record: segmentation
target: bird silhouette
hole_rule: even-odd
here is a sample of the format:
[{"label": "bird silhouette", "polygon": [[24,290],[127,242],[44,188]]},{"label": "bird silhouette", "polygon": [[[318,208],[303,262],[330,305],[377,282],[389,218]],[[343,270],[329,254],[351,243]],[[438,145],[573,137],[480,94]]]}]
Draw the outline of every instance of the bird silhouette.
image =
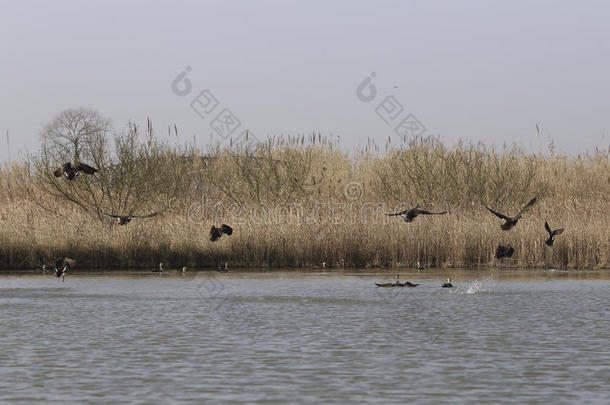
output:
[{"label": "bird silhouette", "polygon": [[446,214],[448,211],[438,212],[432,212],[425,210],[419,208],[419,203],[415,207],[396,213],[385,214],[391,216],[402,216],[405,222],[411,222],[419,215],[439,215]]},{"label": "bird silhouette", "polygon": [[506,222],[501,225],[501,229],[507,231],[515,227],[518,221],[524,213],[536,203],[536,198],[531,199],[521,210],[517,215],[513,217],[509,217],[505,215],[493,210],[486,205],[485,206],[489,211],[498,217],[504,220]]},{"label": "bird silhouette", "polygon": [[219,227],[215,227],[217,226],[212,225],[210,232],[210,241],[214,242],[219,239],[222,235],[226,234],[230,236],[233,232],[233,230],[229,225],[223,224]]},{"label": "bird silhouette", "polygon": [[66,176],[67,180],[72,180],[78,176],[81,171],[87,174],[94,175],[98,170],[86,164],[82,163],[75,163],[74,166],[71,162],[67,162],[61,167],[57,169],[53,172],[54,176],[57,177]]},{"label": "bird silhouette", "polygon": [[64,281],[65,283],[65,276],[67,272],[71,265],[74,261],[73,259],[66,257],[58,257],[56,258],[55,259],[55,273],[57,278],[61,278],[63,283]]},{"label": "bird silhouette", "polygon": [[103,212],[101,213],[109,217],[114,218],[117,220],[119,225],[125,225],[131,222],[132,219],[139,218],[139,219],[150,218],[155,216],[159,214],[161,212],[157,212],[145,215],[124,215],[110,214]]},{"label": "bird silhouette", "polygon": [[498,245],[497,249],[496,250],[495,256],[498,260],[502,260],[504,258],[511,258],[514,253],[514,248],[509,245],[508,246]]},{"label": "bird silhouette", "polygon": [[549,238],[545,241],[546,245],[551,246],[553,245],[555,238],[556,235],[560,235],[565,230],[562,228],[554,230],[551,230],[550,226],[549,226],[547,221],[545,221],[545,228],[549,234]]}]

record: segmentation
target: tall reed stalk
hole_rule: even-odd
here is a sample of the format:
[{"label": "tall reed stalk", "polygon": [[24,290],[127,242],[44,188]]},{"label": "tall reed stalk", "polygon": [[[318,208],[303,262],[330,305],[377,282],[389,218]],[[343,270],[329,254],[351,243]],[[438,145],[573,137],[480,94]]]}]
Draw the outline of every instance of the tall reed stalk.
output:
[{"label": "tall reed stalk", "polygon": [[[501,149],[465,143],[450,148],[435,140],[421,139],[401,147],[389,147],[385,153],[367,150],[350,153],[339,150],[333,142],[318,135],[306,137],[275,137],[252,149],[215,146],[202,153],[192,148],[177,148],[153,141],[144,154],[130,137],[119,139],[119,161],[133,165],[101,167],[99,177],[118,184],[101,191],[98,181],[88,183],[99,209],[91,210],[37,183],[35,168],[19,163],[4,164],[0,172],[0,267],[26,270],[49,262],[55,255],[75,257],[80,268],[154,268],[160,260],[176,267],[213,268],[227,260],[233,267],[283,267],[336,266],[414,266],[418,261],[428,266],[453,267],[478,267],[494,265],[494,249],[499,243],[515,246],[516,253],[505,265],[529,268],[610,268],[610,164],[608,151],[597,151],[586,155],[530,154],[516,148]],[[162,215],[146,220],[135,220],[127,226],[116,226],[110,219],[99,215],[99,210],[136,210],[164,208]],[[483,208],[484,203],[509,214],[517,213],[523,204],[536,195],[539,202],[527,212],[513,231],[501,231],[500,220]],[[444,216],[419,217],[410,224],[384,214],[417,205],[436,210],[449,210]],[[213,243],[208,240],[211,224],[226,223],[234,227],[234,234]],[[545,246],[545,219],[555,228],[566,228],[552,248]],[[148,171],[136,183],[123,188],[124,182],[132,181],[136,167]],[[150,198],[142,202],[128,193],[145,192]],[[39,169],[48,157],[38,156]],[[60,178],[59,187],[73,187]],[[171,175],[154,180],[158,172]],[[134,150],[142,154],[137,159],[129,153]]]}]

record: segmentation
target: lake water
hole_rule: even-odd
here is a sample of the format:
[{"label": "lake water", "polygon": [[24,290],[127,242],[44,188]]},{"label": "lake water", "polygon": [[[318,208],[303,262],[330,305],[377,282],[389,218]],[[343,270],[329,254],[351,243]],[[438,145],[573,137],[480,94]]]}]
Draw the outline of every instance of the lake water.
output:
[{"label": "lake water", "polygon": [[[401,273],[401,279],[421,283],[417,288],[376,288],[374,282],[393,281],[395,273],[345,272],[340,273],[268,272],[207,272],[180,274],[130,273],[69,274],[64,284],[53,276],[0,274],[0,403],[38,403],[240,403],[281,404],[358,403],[610,403],[610,272],[494,271],[485,272],[441,272]],[[456,288],[444,289],[439,286],[450,275]]]}]

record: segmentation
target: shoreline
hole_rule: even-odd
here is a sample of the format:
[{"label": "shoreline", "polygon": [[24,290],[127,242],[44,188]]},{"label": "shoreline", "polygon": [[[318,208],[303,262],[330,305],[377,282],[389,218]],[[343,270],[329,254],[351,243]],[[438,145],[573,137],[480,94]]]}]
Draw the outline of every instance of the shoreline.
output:
[{"label": "shoreline", "polygon": [[[275,267],[271,268],[255,267],[240,267],[232,268],[227,272],[220,272],[212,268],[190,268],[184,273],[180,269],[160,271],[146,268],[127,268],[104,269],[99,268],[71,269],[68,274],[73,275],[102,274],[109,273],[131,275],[129,274],[174,275],[213,274],[225,275],[236,274],[277,274],[281,273],[290,274],[312,274],[325,275],[342,274],[347,275],[386,274],[390,275],[397,274],[403,274],[427,276],[434,275],[455,274],[502,273],[506,274],[513,273],[525,274],[548,273],[579,274],[589,273],[593,274],[610,273],[610,268],[589,268],[567,269],[543,268],[524,268],[516,266],[505,266],[499,267],[488,266],[484,267],[473,267],[467,268],[463,267],[449,268],[428,268],[421,270],[414,268],[380,268],[376,267],[348,268],[330,268],[324,269]],[[54,275],[54,270],[48,270],[45,274],[39,269],[0,269],[0,275]]]}]

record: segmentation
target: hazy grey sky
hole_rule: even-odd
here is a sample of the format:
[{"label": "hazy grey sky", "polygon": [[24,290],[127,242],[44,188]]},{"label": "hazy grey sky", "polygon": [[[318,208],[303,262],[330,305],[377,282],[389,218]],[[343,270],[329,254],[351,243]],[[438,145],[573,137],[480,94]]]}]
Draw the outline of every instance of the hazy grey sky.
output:
[{"label": "hazy grey sky", "polygon": [[[396,134],[374,111],[385,96],[392,95],[405,108],[402,116],[413,113],[426,127],[426,134],[434,134],[449,142],[462,138],[500,143],[516,141],[524,146],[537,148],[541,141],[534,126],[539,122],[545,139],[550,135],[558,148],[584,150],[594,146],[609,147],[610,42],[610,3],[605,1],[299,1],[224,1],[2,1],[0,19],[0,101],[1,159],[7,159],[5,132],[10,131],[12,156],[37,149],[41,127],[62,109],[81,106],[95,109],[110,118],[118,129],[131,120],[142,123],[150,116],[157,130],[164,133],[168,124],[177,124],[184,142],[195,134],[200,145],[210,141],[210,116],[203,120],[189,105],[201,90],[209,89],[219,102],[219,109],[228,107],[258,138],[271,134],[318,133],[340,135],[345,146],[371,138],[382,144]],[[373,71],[377,98],[367,104],[356,97],[356,88]],[[181,97],[172,92],[171,81],[189,65],[190,95]]]}]

